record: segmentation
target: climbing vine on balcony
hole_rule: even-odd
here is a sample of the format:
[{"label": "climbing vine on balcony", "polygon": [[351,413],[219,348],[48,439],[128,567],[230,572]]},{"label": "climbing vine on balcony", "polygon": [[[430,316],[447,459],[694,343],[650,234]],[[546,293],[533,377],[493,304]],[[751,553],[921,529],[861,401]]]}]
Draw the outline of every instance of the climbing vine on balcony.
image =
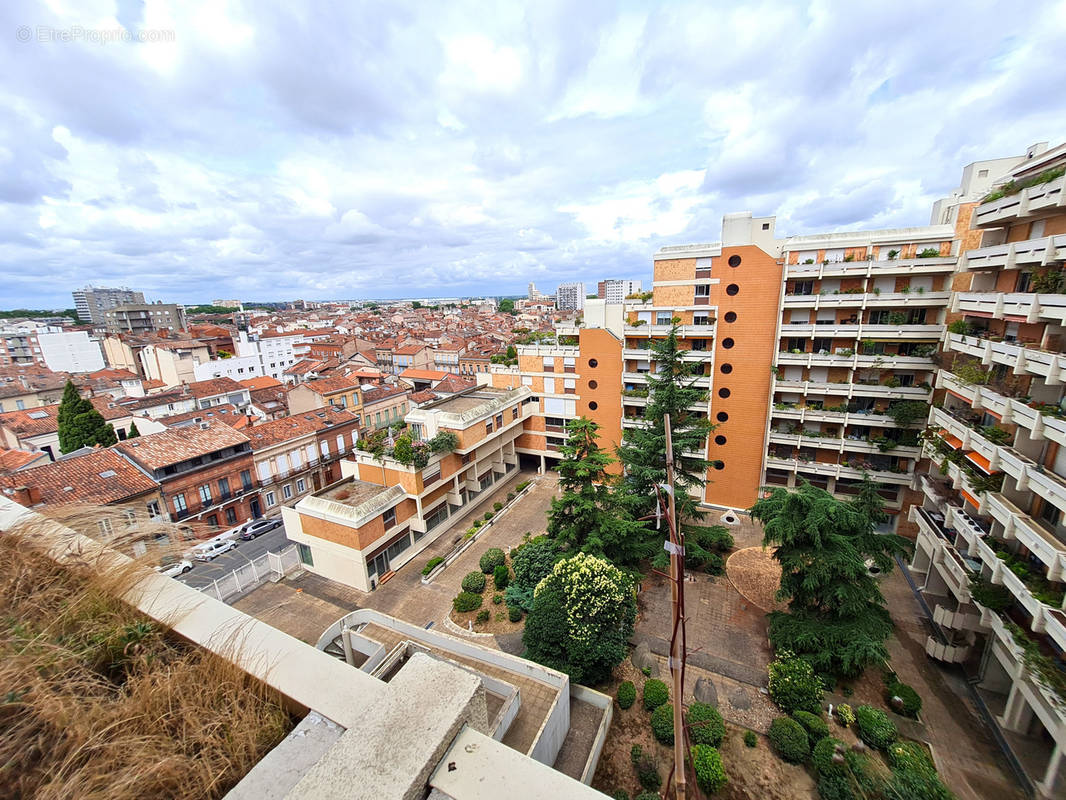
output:
[{"label": "climbing vine on balcony", "polygon": [[1023,663],[1030,676],[1052,694],[1060,708],[1066,707],[1066,672],[1040,650],[1039,645],[1019,626],[1004,617],[1004,625],[1011,634],[1015,643],[1023,650]]}]

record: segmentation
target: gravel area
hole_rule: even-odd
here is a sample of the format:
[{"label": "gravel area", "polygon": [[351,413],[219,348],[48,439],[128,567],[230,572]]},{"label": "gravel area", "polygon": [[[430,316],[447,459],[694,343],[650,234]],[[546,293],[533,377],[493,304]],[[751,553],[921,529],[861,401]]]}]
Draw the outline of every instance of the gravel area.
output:
[{"label": "gravel area", "polygon": [[747,600],[764,611],[785,610],[787,604],[776,602],[775,596],[780,584],[781,571],[779,565],[772,557],[772,552],[760,546],[746,548],[733,553],[726,562],[726,574],[735,589]]}]

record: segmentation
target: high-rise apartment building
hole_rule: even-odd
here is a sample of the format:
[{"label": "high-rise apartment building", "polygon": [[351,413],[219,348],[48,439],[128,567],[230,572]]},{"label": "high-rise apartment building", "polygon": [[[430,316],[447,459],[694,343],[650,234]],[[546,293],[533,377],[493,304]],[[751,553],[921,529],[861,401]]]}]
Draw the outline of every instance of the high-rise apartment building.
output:
[{"label": "high-rise apartment building", "polygon": [[577,283],[568,283],[560,284],[556,293],[556,307],[561,310],[580,310],[584,308],[585,295],[584,284],[579,282]]},{"label": "high-rise apartment building", "polygon": [[96,287],[90,286],[72,293],[78,317],[84,322],[90,322],[96,325],[103,325],[105,312],[118,306],[133,304],[144,304],[145,300],[143,293],[131,290],[125,287],[118,288]]},{"label": "high-rise apartment building", "polygon": [[103,324],[108,333],[116,334],[121,333],[146,334],[161,330],[174,331],[187,329],[187,323],[184,309],[181,305],[157,303],[151,304],[139,303],[117,306],[104,312]]},{"label": "high-rise apartment building", "polygon": [[610,279],[597,282],[597,297],[609,304],[618,304],[623,302],[629,295],[641,292],[642,282],[638,280],[629,280]]}]

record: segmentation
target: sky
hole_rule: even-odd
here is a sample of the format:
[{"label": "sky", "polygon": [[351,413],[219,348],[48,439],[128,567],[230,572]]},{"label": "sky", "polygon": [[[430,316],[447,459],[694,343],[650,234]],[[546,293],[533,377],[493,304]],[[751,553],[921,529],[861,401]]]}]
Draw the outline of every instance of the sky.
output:
[{"label": "sky", "polygon": [[975,160],[1021,154],[1030,143],[1066,139],[1066,0],[1030,0],[1008,14],[1001,2],[839,1],[662,2],[333,2],[197,0],[3,0],[0,17],[0,307],[72,307],[71,291],[84,285],[129,285],[162,302],[370,298],[525,294],[528,281],[549,292],[560,282],[609,278],[650,278],[653,253],[662,245],[717,241],[723,213],[776,214],[778,235],[928,224],[931,203],[958,186],[962,167]]}]

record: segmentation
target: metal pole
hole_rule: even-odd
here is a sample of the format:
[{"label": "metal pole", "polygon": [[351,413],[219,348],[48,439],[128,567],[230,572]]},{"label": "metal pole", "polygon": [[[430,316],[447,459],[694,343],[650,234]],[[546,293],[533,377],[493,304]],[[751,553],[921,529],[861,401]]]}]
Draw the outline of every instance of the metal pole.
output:
[{"label": "metal pole", "polygon": [[683,631],[683,556],[677,532],[673,453],[670,414],[664,414],[666,456],[666,476],[669,493],[667,522],[671,545],[670,550],[673,623],[673,634],[671,638],[670,661],[673,688],[674,734],[674,773],[675,797],[679,800],[686,798],[685,749],[682,706],[683,686],[683,641],[677,634],[679,623]]}]

